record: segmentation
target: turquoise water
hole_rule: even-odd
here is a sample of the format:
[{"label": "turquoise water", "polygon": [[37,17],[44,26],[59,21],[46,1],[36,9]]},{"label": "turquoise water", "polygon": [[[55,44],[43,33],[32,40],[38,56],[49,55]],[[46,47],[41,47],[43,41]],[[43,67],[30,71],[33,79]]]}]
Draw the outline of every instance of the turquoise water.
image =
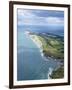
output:
[{"label": "turquoise water", "polygon": [[18,44],[17,49],[17,80],[37,80],[44,79],[48,79],[49,68],[55,69],[54,68],[58,67],[59,63],[59,62],[52,60],[48,60],[46,61],[44,57],[42,57],[39,49],[35,43],[26,35],[25,36],[24,31],[18,31],[18,35],[17,46]]}]

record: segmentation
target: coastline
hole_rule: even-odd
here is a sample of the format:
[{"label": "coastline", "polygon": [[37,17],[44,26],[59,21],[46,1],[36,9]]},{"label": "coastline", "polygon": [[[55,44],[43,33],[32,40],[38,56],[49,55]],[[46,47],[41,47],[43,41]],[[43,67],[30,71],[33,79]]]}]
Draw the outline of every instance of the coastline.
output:
[{"label": "coastline", "polygon": [[[64,64],[62,60],[60,58],[59,60],[52,57],[46,56],[48,57],[45,56],[43,52],[42,43],[36,35],[29,34],[31,33],[29,32],[25,32],[25,33],[27,36],[28,37],[34,42],[39,49],[40,51],[40,55],[41,53],[42,59],[43,57],[45,61],[54,60],[60,62],[59,65],[59,67],[57,67],[57,70],[60,66],[61,68],[61,64],[62,66]],[[54,69],[52,69],[50,66],[48,74],[48,79],[52,79],[51,78],[52,73],[56,70]],[[62,62],[61,63],[61,61],[62,61]]]},{"label": "coastline", "polygon": [[46,57],[43,52],[42,43],[38,38],[36,35],[32,35],[28,32],[25,32],[25,33],[29,38],[30,36],[30,38],[36,45],[39,49],[41,54],[42,58],[44,58],[45,61],[52,60],[58,61],[61,62],[62,60],[63,59],[58,59],[51,57],[53,56],[49,57],[49,56]]},{"label": "coastline", "polygon": [[[41,56],[45,58],[44,53],[43,55],[43,50],[41,41],[35,36],[37,35],[30,35],[29,33],[25,33],[26,35],[30,37],[30,38],[36,45],[39,49],[40,50]],[[36,39],[33,38],[36,37]]]}]

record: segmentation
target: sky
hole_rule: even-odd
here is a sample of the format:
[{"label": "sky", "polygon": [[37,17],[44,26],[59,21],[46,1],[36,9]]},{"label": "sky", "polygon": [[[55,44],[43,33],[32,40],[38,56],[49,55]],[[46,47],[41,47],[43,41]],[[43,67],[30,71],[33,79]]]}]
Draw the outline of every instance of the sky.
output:
[{"label": "sky", "polygon": [[44,26],[57,27],[63,27],[64,25],[64,12],[62,11],[48,10],[36,10],[30,9],[32,10],[28,9],[18,9],[17,12],[18,21],[17,19],[18,23],[19,26],[23,25],[21,26],[26,25],[34,25],[37,26],[35,25],[40,26]]}]

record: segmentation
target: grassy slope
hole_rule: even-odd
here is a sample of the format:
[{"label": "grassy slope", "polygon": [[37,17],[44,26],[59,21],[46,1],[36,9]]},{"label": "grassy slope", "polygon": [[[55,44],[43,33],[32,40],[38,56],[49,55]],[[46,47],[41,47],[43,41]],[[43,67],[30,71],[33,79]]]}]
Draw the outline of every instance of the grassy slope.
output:
[{"label": "grassy slope", "polygon": [[58,69],[53,71],[50,77],[53,79],[59,78],[63,78],[64,76],[64,69],[65,68],[62,67],[58,68]]}]

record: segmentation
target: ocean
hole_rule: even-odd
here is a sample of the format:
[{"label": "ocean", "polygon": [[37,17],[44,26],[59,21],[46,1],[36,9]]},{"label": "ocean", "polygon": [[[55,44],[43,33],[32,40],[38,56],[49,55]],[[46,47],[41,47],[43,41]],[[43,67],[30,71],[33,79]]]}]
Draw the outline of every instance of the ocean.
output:
[{"label": "ocean", "polygon": [[23,26],[18,26],[18,30],[22,30],[23,31],[27,30],[33,32],[46,33],[50,33],[61,36],[64,36],[64,27],[62,26],[63,27],[59,27],[55,26],[57,27],[53,26],[55,27],[47,26],[40,26],[32,25],[34,26],[30,25],[27,25]]},{"label": "ocean", "polygon": [[[44,29],[46,28],[40,28],[42,29],[38,28],[38,29],[33,27],[32,28],[26,27],[18,27],[17,36],[17,79],[18,81],[31,80],[36,80],[49,79],[48,74],[50,73],[49,70],[49,69],[53,69],[59,66],[60,63],[54,60],[48,60],[46,61],[44,57],[41,56],[41,54],[40,50],[34,42],[24,33],[26,31],[24,30],[29,30],[35,32],[46,32],[53,33],[50,29],[48,30]],[[62,34],[63,36],[63,32],[61,32]],[[57,33],[57,32],[55,33],[56,35]],[[59,34],[61,35],[60,32]]]}]

